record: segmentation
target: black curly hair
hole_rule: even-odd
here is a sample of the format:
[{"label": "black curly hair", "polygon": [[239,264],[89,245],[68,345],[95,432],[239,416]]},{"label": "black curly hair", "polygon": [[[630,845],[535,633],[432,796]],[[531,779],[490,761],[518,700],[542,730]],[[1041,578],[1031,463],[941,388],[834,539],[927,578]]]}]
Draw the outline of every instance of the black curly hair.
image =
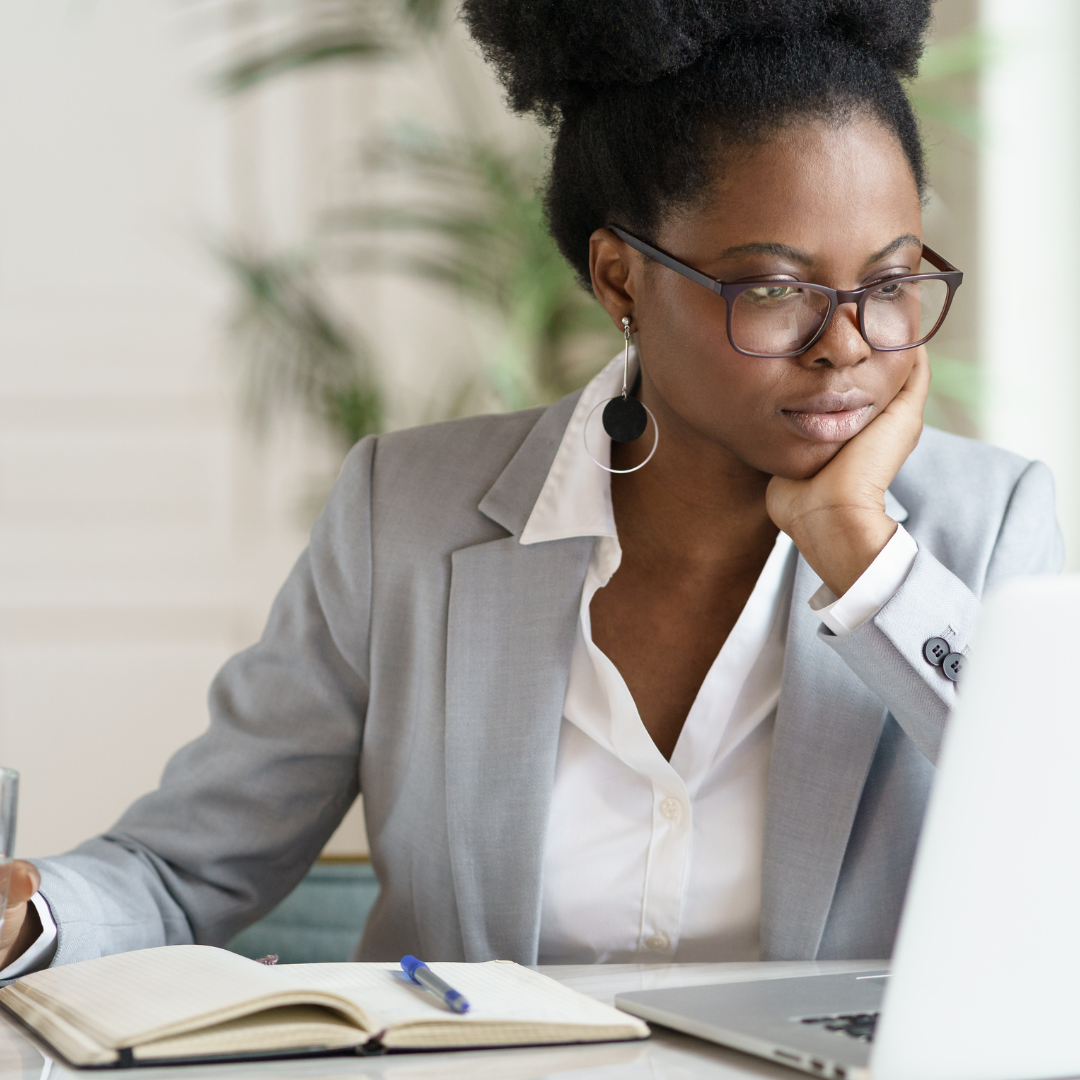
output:
[{"label": "black curly hair", "polygon": [[698,201],[716,177],[717,158],[729,147],[756,143],[795,120],[817,117],[840,122],[857,111],[868,111],[895,133],[908,160],[920,194],[926,190],[925,165],[918,127],[900,79],[915,76],[934,0],[463,0],[462,15],[471,33],[507,88],[511,109],[534,113],[553,130],[554,140],[545,203],[551,235],[584,284],[589,287],[589,238],[596,229],[616,222],[645,239],[651,238],[665,213]]}]

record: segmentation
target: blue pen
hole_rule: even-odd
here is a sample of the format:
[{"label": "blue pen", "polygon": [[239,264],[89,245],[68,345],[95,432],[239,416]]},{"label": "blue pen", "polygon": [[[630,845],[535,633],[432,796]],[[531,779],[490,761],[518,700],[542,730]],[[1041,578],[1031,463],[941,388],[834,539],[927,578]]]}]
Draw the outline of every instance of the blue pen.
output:
[{"label": "blue pen", "polygon": [[406,955],[401,961],[401,966],[411,980],[441,999],[451,1011],[462,1014],[468,1011],[470,1007],[468,1001],[457,991],[452,988],[429,968],[427,964],[410,955]]}]

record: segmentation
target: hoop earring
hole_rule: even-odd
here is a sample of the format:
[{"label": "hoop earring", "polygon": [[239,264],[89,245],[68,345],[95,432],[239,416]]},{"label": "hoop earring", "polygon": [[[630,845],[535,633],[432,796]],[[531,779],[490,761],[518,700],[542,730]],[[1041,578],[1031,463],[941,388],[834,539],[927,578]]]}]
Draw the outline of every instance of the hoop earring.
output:
[{"label": "hoop earring", "polygon": [[[587,454],[595,464],[609,473],[618,474],[632,473],[643,467],[652,459],[657,449],[659,432],[655,417],[644,403],[629,395],[628,378],[629,349],[631,341],[630,319],[624,316],[621,321],[624,333],[624,360],[623,383],[621,395],[598,403],[586,418],[583,435]],[[602,408],[602,427],[613,442],[625,443],[635,441],[643,435],[651,418],[654,429],[654,443],[648,455],[641,463],[629,469],[614,469],[604,464],[593,454],[588,442],[588,427],[595,413]]]}]

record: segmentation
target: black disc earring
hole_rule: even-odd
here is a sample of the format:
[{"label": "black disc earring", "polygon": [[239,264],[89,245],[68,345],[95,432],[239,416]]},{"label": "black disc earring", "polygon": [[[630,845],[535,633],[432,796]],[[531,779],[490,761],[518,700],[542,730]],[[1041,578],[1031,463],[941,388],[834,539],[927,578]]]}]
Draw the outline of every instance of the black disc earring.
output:
[{"label": "black disc earring", "polygon": [[[628,369],[631,338],[630,319],[624,316],[621,321],[624,333],[624,361],[622,394],[596,405],[586,420],[584,433],[586,450],[593,462],[606,471],[613,473],[628,473],[636,471],[648,463],[655,454],[658,444],[658,429],[655,418],[647,407],[629,393]],[[653,421],[654,439],[652,449],[641,463],[629,469],[613,469],[598,459],[589,446],[588,435],[589,421],[603,405],[602,420],[603,428],[612,442],[625,443],[637,440],[645,433],[649,419]]]},{"label": "black disc earring", "polygon": [[623,384],[621,396],[613,398],[606,405],[602,414],[603,427],[613,441],[623,443],[635,441],[642,436],[647,427],[648,415],[644,406],[635,398],[628,395],[628,362],[631,339],[630,320],[627,316],[621,319],[625,339]]}]

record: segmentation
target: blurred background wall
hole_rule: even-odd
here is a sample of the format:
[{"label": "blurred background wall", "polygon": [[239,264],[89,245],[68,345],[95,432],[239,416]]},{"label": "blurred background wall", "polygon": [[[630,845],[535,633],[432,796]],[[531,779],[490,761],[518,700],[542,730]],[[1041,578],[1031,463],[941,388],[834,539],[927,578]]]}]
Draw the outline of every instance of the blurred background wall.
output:
[{"label": "blurred background wall", "polygon": [[[257,638],[273,595],[299,551],[348,445],[365,432],[552,400],[582,382],[618,349],[619,340],[546,243],[535,192],[545,144],[531,123],[507,117],[489,74],[438,0],[11,0],[0,6],[0,761],[23,772],[20,853],[52,854],[107,826],[134,797],[155,785],[166,755],[206,726],[206,687],[224,659]],[[1068,258],[1080,238],[1079,10],[1072,0],[938,0],[934,42],[913,96],[925,124],[934,193],[926,212],[926,239],[968,274],[935,352],[931,422],[1048,460],[1056,473],[1072,568],[1080,568],[1080,384]],[[331,852],[354,857],[366,850],[359,806],[332,841]]]}]

